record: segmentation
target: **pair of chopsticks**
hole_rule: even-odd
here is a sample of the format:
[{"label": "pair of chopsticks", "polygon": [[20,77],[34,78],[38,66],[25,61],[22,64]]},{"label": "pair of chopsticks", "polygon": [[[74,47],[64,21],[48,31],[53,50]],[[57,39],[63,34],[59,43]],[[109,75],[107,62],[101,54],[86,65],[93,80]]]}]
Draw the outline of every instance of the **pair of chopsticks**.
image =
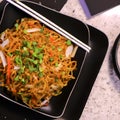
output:
[{"label": "pair of chopsticks", "polygon": [[54,23],[48,19],[37,12],[29,7],[18,0],[7,0],[7,2],[8,2],[15,6],[21,10],[28,14],[34,18],[38,20],[44,24],[57,32],[73,42],[74,43],[85,50],[86,51],[88,52],[92,49],[90,47],[75,37],[73,36],[69,33]]}]

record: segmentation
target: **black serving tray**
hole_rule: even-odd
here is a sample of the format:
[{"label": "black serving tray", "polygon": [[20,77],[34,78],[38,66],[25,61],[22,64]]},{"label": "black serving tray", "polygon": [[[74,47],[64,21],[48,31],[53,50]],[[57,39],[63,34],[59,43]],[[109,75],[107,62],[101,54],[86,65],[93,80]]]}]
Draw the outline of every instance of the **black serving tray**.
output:
[{"label": "black serving tray", "polygon": [[[68,94],[67,97],[63,93],[63,97],[53,98],[52,103],[51,101],[52,110],[33,110],[26,107],[21,103],[19,103],[13,100],[6,95],[3,88],[0,88],[0,119],[2,120],[6,119],[11,120],[11,119],[24,120],[46,120],[57,119],[61,118],[67,120],[78,120],[83,110],[88,97],[95,80],[103,61],[108,47],[108,40],[105,34],[97,29],[91,26],[87,25],[80,21],[70,17],[51,10],[47,8],[29,1],[27,2],[23,2],[40,13],[66,30],[87,44],[91,46],[92,50],[88,53],[87,53],[83,50],[80,47],[78,53],[77,51],[76,59],[80,60],[78,63],[79,71],[79,75],[77,72],[77,79],[75,83],[71,82],[67,88],[63,91]],[[24,13],[13,6],[7,3],[3,10],[7,10],[9,14],[5,14],[2,18],[3,19],[4,17],[8,17],[8,21],[2,23],[4,23],[5,24],[1,24],[0,29],[1,32],[12,25],[14,22],[14,18],[18,19],[19,18],[24,17]],[[62,103],[56,99],[66,100],[65,104],[61,104]],[[57,100],[57,101],[58,106],[57,109],[58,110],[54,109],[57,105],[53,103]],[[90,39],[88,39],[88,29],[89,27],[90,35]],[[69,87],[71,89],[66,89]],[[58,105],[60,105],[64,106],[62,107]],[[65,102],[63,101],[61,102],[63,103]],[[17,12],[14,11],[16,10]],[[13,22],[12,24],[10,23]]]},{"label": "black serving tray", "polygon": [[97,14],[101,12],[103,12],[107,10],[116,6],[120,5],[120,0],[80,0],[80,1],[82,4],[83,9],[84,9],[87,16],[88,17],[90,17]]}]

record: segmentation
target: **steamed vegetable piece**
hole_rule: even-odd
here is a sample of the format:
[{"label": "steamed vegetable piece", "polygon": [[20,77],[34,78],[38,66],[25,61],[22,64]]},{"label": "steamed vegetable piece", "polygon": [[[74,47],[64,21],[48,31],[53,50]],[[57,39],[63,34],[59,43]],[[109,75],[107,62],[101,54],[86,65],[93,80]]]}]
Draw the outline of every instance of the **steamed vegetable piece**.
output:
[{"label": "steamed vegetable piece", "polygon": [[7,88],[7,90],[11,92],[15,97],[16,99],[20,99],[27,105],[32,108],[42,107],[43,106],[48,105],[49,101],[51,97],[60,95],[62,92],[62,88],[66,86],[70,80],[75,79],[73,72],[76,69],[77,63],[74,59],[73,61],[71,56],[74,50],[74,44],[69,40],[50,29],[45,26],[38,21],[31,18],[24,18],[22,19],[17,21],[14,26],[13,28],[9,28],[4,31],[4,32],[0,34],[0,38],[2,39],[0,47],[0,73],[2,73],[0,80],[1,85]]},{"label": "steamed vegetable piece", "polygon": [[2,63],[3,67],[5,68],[7,64],[6,59],[2,51],[0,51],[0,56]]},{"label": "steamed vegetable piece", "polygon": [[[2,33],[1,34],[0,38],[1,42],[0,47],[3,48],[7,45],[9,44],[9,39],[5,39],[5,33],[4,32]],[[4,68],[5,68],[7,64],[6,59],[4,54],[0,49],[0,57]]]},{"label": "steamed vegetable piece", "polygon": [[68,57],[72,54],[73,50],[73,45],[71,45],[67,47],[65,55],[67,56],[65,57]]}]

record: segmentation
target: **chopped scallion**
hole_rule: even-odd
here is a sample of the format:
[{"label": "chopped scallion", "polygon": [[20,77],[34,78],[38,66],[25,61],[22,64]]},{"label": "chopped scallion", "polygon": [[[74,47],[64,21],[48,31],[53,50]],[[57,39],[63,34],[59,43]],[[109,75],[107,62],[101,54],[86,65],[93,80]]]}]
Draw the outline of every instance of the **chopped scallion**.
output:
[{"label": "chopped scallion", "polygon": [[50,57],[49,60],[51,62],[55,59],[52,57]]},{"label": "chopped scallion", "polygon": [[39,77],[43,77],[43,72],[40,72],[39,75]]},{"label": "chopped scallion", "polygon": [[16,55],[20,55],[20,51],[19,50],[15,50],[14,53]]},{"label": "chopped scallion", "polygon": [[70,40],[67,40],[66,43],[69,47],[72,43]]},{"label": "chopped scallion", "polygon": [[58,67],[59,64],[57,63],[55,63],[55,67]]},{"label": "chopped scallion", "polygon": [[14,25],[16,29],[17,31],[18,29],[19,24],[17,23]]},{"label": "chopped scallion", "polygon": [[26,66],[22,66],[20,69],[21,73],[24,73],[25,67]]},{"label": "chopped scallion", "polygon": [[56,49],[55,48],[55,46],[52,46],[52,50]]},{"label": "chopped scallion", "polygon": [[37,42],[33,41],[35,42],[32,42],[32,44],[34,47],[37,46]]},{"label": "chopped scallion", "polygon": [[23,78],[22,77],[21,82],[24,84],[26,84],[26,80]]},{"label": "chopped scallion", "polygon": [[22,54],[23,57],[29,56],[29,52],[28,51],[24,51]]},{"label": "chopped scallion", "polygon": [[23,30],[23,33],[26,34],[27,34],[27,30]]},{"label": "chopped scallion", "polygon": [[55,76],[55,82],[59,81],[58,80],[57,76],[56,78]]},{"label": "chopped scallion", "polygon": [[17,75],[14,80],[17,81],[19,81],[19,76]]},{"label": "chopped scallion", "polygon": [[39,62],[41,65],[43,61],[41,58]]},{"label": "chopped scallion", "polygon": [[29,42],[27,42],[27,47],[30,49],[32,49],[31,43]]},{"label": "chopped scallion", "polygon": [[44,27],[43,25],[41,29],[40,27],[40,32],[43,33],[44,29]]},{"label": "chopped scallion", "polygon": [[34,60],[33,62],[34,64],[38,64],[38,60]]},{"label": "chopped scallion", "polygon": [[61,59],[64,57],[60,54],[59,57]]},{"label": "chopped scallion", "polygon": [[40,53],[38,56],[39,59],[43,59],[43,53]]},{"label": "chopped scallion", "polygon": [[15,61],[16,64],[21,65],[22,65],[22,61],[20,56],[16,56]]},{"label": "chopped scallion", "polygon": [[59,53],[61,50],[62,52],[62,48],[58,48]]},{"label": "chopped scallion", "polygon": [[12,53],[8,53],[8,56],[12,57],[14,55]]},{"label": "chopped scallion", "polygon": [[34,50],[35,54],[39,54],[42,50],[41,48],[35,47]]},{"label": "chopped scallion", "polygon": [[29,67],[30,72],[36,71],[38,69],[36,68],[31,65]]}]

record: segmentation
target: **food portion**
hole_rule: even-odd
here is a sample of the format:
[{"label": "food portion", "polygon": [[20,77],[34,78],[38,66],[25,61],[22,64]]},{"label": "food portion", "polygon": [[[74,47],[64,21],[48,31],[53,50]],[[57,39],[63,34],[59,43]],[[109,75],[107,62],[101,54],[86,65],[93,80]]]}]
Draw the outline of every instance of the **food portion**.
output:
[{"label": "food portion", "polygon": [[73,72],[76,68],[77,62],[74,60],[72,60],[72,54],[74,47],[74,46],[71,42],[71,41],[52,30],[47,27],[43,24],[36,20],[31,18],[24,18],[17,20],[16,23],[15,22],[14,27],[6,29],[5,31],[0,34],[0,86],[6,87],[8,91],[14,96],[16,100],[20,99],[27,105],[31,108],[36,108],[48,105],[49,101],[51,97],[60,95],[62,92],[62,88],[66,86],[70,80],[75,79],[74,75],[73,77]]}]

